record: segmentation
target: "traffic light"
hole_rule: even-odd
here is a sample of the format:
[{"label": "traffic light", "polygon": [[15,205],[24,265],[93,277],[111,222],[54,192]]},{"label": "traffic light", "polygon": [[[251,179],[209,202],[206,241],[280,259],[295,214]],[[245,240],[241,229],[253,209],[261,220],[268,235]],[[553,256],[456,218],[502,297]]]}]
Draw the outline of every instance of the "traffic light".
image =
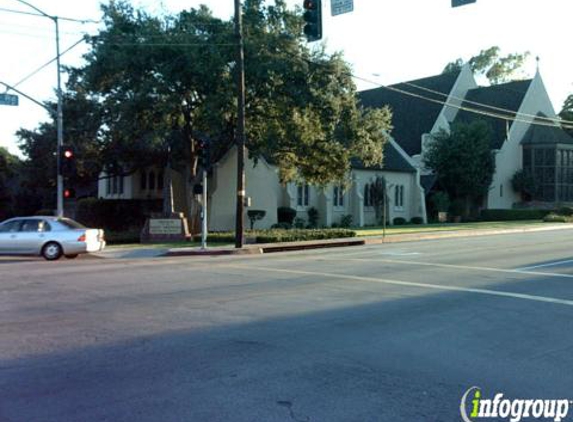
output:
[{"label": "traffic light", "polygon": [[205,140],[202,140],[197,143],[198,162],[200,166],[204,169],[209,169],[211,164],[210,161],[210,146],[209,142]]},{"label": "traffic light", "polygon": [[62,148],[61,157],[61,172],[64,177],[72,176],[75,172],[76,168],[75,153],[73,148],[68,146]]},{"label": "traffic light", "polygon": [[64,189],[63,195],[65,199],[71,199],[75,198],[75,190],[72,188],[68,188]]},{"label": "traffic light", "polygon": [[476,0],[452,0],[452,7],[457,7],[462,6],[476,2]]},{"label": "traffic light", "polygon": [[316,41],[322,39],[322,13],[321,0],[304,0],[303,7],[305,12],[303,16],[305,23],[304,29],[304,33],[306,37],[308,42]]}]

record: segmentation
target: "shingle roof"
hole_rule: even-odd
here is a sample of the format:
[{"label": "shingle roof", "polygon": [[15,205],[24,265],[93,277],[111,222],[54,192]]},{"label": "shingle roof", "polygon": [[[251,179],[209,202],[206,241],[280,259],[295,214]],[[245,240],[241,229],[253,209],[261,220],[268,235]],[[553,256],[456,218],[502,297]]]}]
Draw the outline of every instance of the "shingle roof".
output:
[{"label": "shingle roof", "polygon": [[[486,87],[477,88],[469,90],[461,107],[509,116],[511,116],[505,113],[475,104],[478,103],[516,112],[518,111],[528,90],[532,80],[515,81],[503,84]],[[492,131],[492,149],[500,149],[507,136],[507,132],[512,122],[497,118],[478,114],[464,110],[460,110],[456,117],[455,122],[469,123],[478,120],[485,121],[490,127]]]},{"label": "shingle roof", "polygon": [[351,166],[353,169],[374,170],[405,172],[416,172],[416,170],[400,153],[391,142],[387,142],[384,147],[384,157],[382,166],[366,167],[359,159],[353,158],[351,161]]},{"label": "shingle roof", "polygon": [[[530,145],[535,144],[537,145],[542,144],[566,144],[573,145],[573,138],[568,134],[559,126],[545,126],[532,124],[528,129],[521,142],[521,143]],[[548,117],[542,113],[538,113],[537,117]]]},{"label": "shingle roof", "polygon": [[[443,107],[440,103],[436,103],[381,87],[360,92],[359,98],[363,107],[378,108],[388,105],[393,113],[392,123],[394,128],[391,134],[398,144],[411,156],[421,153],[421,136],[431,131]],[[459,72],[452,72],[393,85],[391,87],[444,102],[446,97],[415,87],[414,85],[433,90],[448,95],[451,91],[459,75]]]}]

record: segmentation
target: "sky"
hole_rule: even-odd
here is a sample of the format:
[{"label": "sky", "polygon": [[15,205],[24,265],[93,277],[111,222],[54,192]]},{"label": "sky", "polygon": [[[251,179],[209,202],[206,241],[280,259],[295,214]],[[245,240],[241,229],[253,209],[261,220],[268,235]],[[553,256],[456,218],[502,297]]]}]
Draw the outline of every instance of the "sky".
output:
[{"label": "sky", "polygon": [[[323,0],[323,39],[329,52],[341,51],[360,80],[355,80],[359,89],[367,89],[439,74],[447,63],[458,58],[468,59],[483,49],[499,45],[503,54],[530,51],[531,57],[525,67],[525,77],[533,77],[537,66],[535,57],[539,57],[539,69],[556,111],[560,111],[566,97],[573,92],[573,60],[569,27],[573,9],[572,0],[481,0],[463,7],[451,8],[451,0],[354,0],[354,12],[330,17],[330,0]],[[12,86],[56,57],[55,26],[51,19],[10,12],[15,10],[35,13],[34,10],[17,0],[0,0],[0,81]],[[17,145],[16,131],[21,128],[33,130],[49,119],[47,113],[36,104],[20,96],[18,106],[0,106],[0,146],[8,148],[11,153],[21,155]],[[100,0],[25,0],[48,15],[79,19],[101,20]],[[133,0],[132,4],[154,14],[173,13],[205,3],[218,17],[227,18],[233,15],[234,0]],[[56,66],[53,62],[19,85],[18,89],[39,101],[54,100],[57,81]],[[60,19],[60,48],[62,52],[82,38],[82,33],[96,34],[99,24],[70,22]],[[82,43],[60,57],[63,66],[80,66],[88,47]],[[302,5],[303,0],[287,0],[288,6]],[[0,84],[0,94],[6,91]]]}]

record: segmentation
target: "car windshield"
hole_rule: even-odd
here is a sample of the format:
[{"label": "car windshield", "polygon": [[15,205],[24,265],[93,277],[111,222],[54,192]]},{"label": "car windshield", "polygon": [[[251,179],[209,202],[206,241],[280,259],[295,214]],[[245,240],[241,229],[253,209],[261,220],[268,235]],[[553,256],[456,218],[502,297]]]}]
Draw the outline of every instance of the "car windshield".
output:
[{"label": "car windshield", "polygon": [[68,218],[62,218],[57,220],[59,223],[71,229],[82,229],[86,228],[86,227],[79,223],[75,221]]}]

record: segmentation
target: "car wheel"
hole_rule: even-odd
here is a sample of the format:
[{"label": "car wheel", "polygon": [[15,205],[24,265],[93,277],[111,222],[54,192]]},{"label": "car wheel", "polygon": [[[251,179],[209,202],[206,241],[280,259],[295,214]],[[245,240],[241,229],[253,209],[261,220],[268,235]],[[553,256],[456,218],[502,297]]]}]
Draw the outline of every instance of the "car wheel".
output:
[{"label": "car wheel", "polygon": [[78,254],[68,254],[70,255],[66,255],[64,256],[68,259],[74,259],[78,257]]},{"label": "car wheel", "polygon": [[42,255],[45,259],[50,261],[59,259],[62,256],[63,252],[61,245],[55,242],[48,242],[42,249]]}]

